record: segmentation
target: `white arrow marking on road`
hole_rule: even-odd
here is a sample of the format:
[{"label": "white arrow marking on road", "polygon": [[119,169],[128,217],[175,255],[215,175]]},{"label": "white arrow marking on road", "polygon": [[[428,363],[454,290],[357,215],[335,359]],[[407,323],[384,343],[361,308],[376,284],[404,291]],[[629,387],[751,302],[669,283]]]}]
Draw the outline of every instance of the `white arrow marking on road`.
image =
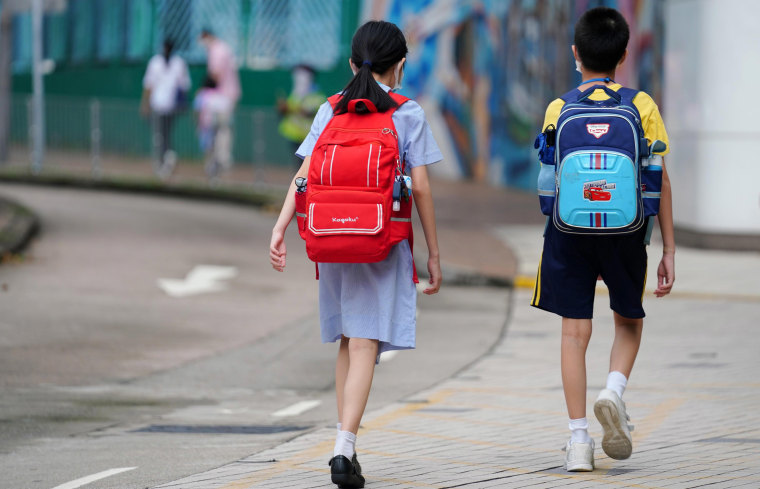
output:
[{"label": "white arrow marking on road", "polygon": [[117,468],[111,469],[91,475],[57,486],[52,489],[75,489],[87,484],[124,472],[136,469],[138,467],[126,467],[124,468]]},{"label": "white arrow marking on road", "polygon": [[159,287],[171,297],[180,298],[192,295],[222,291],[227,289],[227,284],[220,282],[236,277],[238,273],[236,267],[227,267],[207,265],[198,265],[191,270],[184,280],[175,279],[159,278],[157,282]]},{"label": "white arrow marking on road", "polygon": [[316,400],[308,400],[299,402],[275,412],[271,416],[280,417],[296,416],[303,413],[320,405],[322,401]]}]

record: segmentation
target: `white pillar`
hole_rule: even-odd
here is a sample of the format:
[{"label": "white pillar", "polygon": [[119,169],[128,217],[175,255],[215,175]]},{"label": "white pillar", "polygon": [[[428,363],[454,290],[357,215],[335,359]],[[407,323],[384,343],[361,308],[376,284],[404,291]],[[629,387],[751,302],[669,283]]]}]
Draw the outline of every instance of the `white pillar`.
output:
[{"label": "white pillar", "polygon": [[717,236],[721,235],[739,238],[760,238],[760,124],[757,119],[760,106],[760,34],[760,2],[753,0],[668,0],[665,9],[665,86],[663,115],[669,132],[672,152],[666,159],[674,193],[674,213],[676,227],[693,235]]}]

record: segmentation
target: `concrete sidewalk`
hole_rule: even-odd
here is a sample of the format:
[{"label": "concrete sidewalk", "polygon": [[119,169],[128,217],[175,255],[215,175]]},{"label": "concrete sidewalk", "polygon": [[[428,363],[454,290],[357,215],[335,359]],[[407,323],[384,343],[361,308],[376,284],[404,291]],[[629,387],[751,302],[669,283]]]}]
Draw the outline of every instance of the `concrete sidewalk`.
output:
[{"label": "concrete sidewalk", "polygon": [[[605,382],[612,334],[612,316],[602,287],[596,301],[596,328],[588,353],[590,434],[597,440],[596,471],[584,474],[564,472],[562,450],[568,436],[559,365],[559,318],[530,307],[531,283],[540,251],[542,224],[495,224],[491,226],[470,228],[469,239],[478,240],[486,234],[514,252],[517,288],[510,290],[512,304],[507,333],[491,353],[465,371],[431,389],[376,412],[367,413],[358,437],[357,450],[370,488],[595,487],[683,488],[702,487],[760,487],[760,394],[758,342],[753,333],[760,310],[760,253],[730,253],[679,248],[676,259],[676,291],[669,297],[657,300],[649,292],[644,302],[648,315],[641,351],[625,397],[635,430],[633,457],[624,461],[611,460],[601,451],[601,428],[593,417],[592,403]],[[219,468],[160,486],[164,488],[331,488],[327,462],[331,455],[335,428],[327,426],[272,449]],[[466,253],[448,255],[449,246],[467,248],[446,238],[456,233],[458,220],[448,214],[440,219],[442,252],[450,267],[484,271],[483,265],[504,255],[498,246],[468,261]],[[650,249],[650,268],[657,269],[656,242]],[[653,290],[657,274],[650,270],[648,289]],[[470,203],[459,200],[459,208],[468,209]]]}]

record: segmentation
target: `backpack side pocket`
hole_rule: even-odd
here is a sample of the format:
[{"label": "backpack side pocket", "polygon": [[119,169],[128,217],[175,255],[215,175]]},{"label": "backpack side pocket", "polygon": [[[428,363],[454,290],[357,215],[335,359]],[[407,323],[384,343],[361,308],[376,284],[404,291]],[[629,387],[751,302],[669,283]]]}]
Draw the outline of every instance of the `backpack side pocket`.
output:
[{"label": "backpack side pocket", "polygon": [[556,137],[556,130],[554,126],[550,124],[544,131],[538,135],[534,143],[534,148],[539,150],[538,153],[540,164],[540,168],[537,185],[537,189],[541,211],[543,214],[548,216],[552,215],[555,200],[556,192],[555,141]]},{"label": "backpack side pocket", "polygon": [[645,217],[658,215],[660,203],[662,180],[662,156],[654,156],[648,160],[649,164],[641,168],[641,192]]},{"label": "backpack side pocket", "polygon": [[537,184],[540,207],[543,214],[548,216],[552,215],[556,193],[555,166],[541,163],[541,165],[538,177],[538,186]]}]

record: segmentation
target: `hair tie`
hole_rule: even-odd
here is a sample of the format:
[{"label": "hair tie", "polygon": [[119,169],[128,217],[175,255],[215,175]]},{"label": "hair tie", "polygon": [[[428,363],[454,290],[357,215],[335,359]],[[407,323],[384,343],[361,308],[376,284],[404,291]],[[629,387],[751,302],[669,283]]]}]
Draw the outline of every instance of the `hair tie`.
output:
[{"label": "hair tie", "polygon": [[364,60],[363,63],[363,65],[368,65],[371,69],[372,65],[372,62],[368,60]]}]

